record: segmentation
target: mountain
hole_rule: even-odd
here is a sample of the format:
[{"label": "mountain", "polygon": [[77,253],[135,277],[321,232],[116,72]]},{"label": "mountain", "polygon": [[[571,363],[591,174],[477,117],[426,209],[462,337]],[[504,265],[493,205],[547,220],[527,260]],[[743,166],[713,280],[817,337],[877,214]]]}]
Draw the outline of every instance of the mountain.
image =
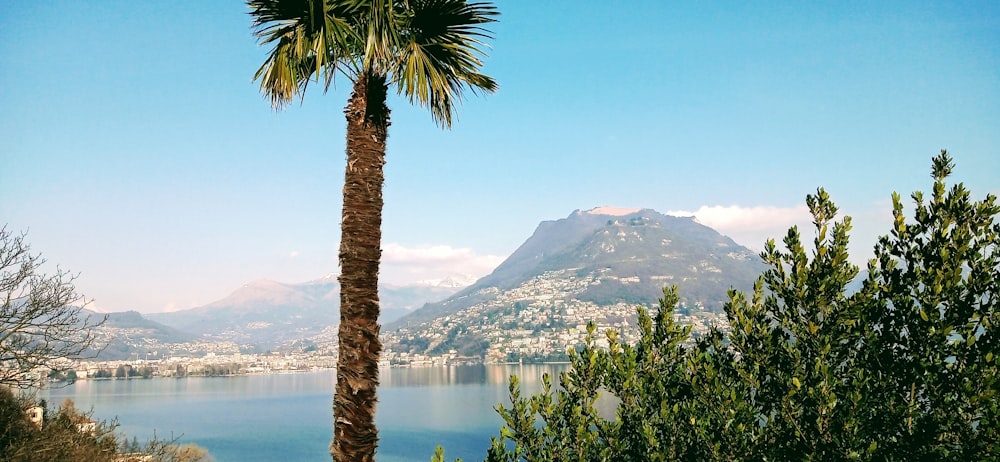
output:
[{"label": "mountain", "polygon": [[702,307],[709,312],[719,312],[727,298],[727,289],[751,290],[754,282],[765,268],[757,254],[690,217],[668,216],[650,209],[623,209],[600,207],[585,211],[576,210],[565,219],[541,222],[530,238],[490,274],[446,300],[429,304],[386,326],[391,329],[423,323],[496,299],[502,295],[546,274],[560,273],[573,278],[593,281],[572,294],[573,299],[601,305],[624,303],[654,305],[666,285],[678,284],[683,305]]},{"label": "mountain", "polygon": [[380,287],[380,305],[381,313],[380,320],[384,323],[393,321],[421,307],[429,301],[438,301],[443,300],[469,285],[461,284],[452,280],[446,281],[435,281],[431,284],[395,285],[385,284]]},{"label": "mountain", "polygon": [[[137,354],[143,355],[153,351],[159,351],[163,345],[190,342],[195,340],[196,336],[145,318],[142,314],[134,311],[108,313],[105,323],[93,330],[96,340],[95,345],[102,347],[99,352],[91,351],[85,356],[96,355],[99,359],[107,360],[126,359]],[[91,320],[101,319],[105,314],[84,310],[82,315],[89,315]]]},{"label": "mountain", "polygon": [[[149,318],[208,340],[231,341],[240,344],[250,344],[268,348],[314,336],[339,323],[339,284],[333,274],[323,278],[303,283],[291,284],[267,280],[259,280],[245,284],[223,299],[199,307],[173,312],[149,314]],[[429,301],[443,299],[460,289],[452,287],[436,285],[392,286],[387,285],[380,287],[381,317],[382,322],[392,321]]]}]

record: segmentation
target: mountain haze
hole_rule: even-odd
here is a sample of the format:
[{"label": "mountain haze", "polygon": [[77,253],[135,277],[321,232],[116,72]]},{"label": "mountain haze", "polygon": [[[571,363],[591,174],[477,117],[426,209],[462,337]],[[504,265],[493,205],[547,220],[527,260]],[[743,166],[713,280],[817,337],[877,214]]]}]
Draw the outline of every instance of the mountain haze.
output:
[{"label": "mountain haze", "polygon": [[[283,283],[265,279],[246,283],[223,299],[199,307],[173,312],[149,314],[149,318],[182,331],[192,333],[203,339],[232,341],[238,343],[270,347],[314,336],[339,323],[339,284],[334,274],[317,280],[295,284]],[[443,299],[460,289],[448,286],[413,285],[397,286],[386,285],[380,288],[381,322],[392,321],[429,301]]]}]

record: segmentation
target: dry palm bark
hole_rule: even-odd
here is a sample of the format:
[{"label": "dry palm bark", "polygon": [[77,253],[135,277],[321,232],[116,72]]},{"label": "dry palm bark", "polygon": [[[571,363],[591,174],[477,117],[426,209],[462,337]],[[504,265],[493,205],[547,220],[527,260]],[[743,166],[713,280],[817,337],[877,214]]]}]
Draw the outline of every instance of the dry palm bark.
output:
[{"label": "dry palm bark", "polygon": [[377,433],[374,420],[378,379],[378,362],[382,347],[379,338],[379,324],[378,275],[380,255],[383,171],[389,112],[385,103],[387,88],[384,77],[367,73],[356,80],[353,93],[345,110],[348,125],[347,136],[347,152],[342,219],[342,237],[339,256],[341,268],[341,292],[337,381],[334,405],[334,440],[331,451],[336,461],[373,460],[374,448],[377,444]]}]

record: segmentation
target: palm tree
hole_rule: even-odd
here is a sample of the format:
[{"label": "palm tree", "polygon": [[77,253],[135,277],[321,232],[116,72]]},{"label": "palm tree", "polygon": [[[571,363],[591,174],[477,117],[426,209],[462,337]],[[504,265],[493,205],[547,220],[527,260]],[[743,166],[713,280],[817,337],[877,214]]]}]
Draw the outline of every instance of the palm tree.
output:
[{"label": "palm tree", "polygon": [[274,46],[254,77],[276,110],[284,107],[303,95],[310,82],[322,82],[326,91],[339,71],[353,83],[352,93],[344,110],[347,122],[346,141],[347,161],[343,197],[341,246],[339,251],[341,291],[337,382],[333,408],[334,436],[330,451],[335,461],[373,461],[378,439],[374,419],[380,353],[378,283],[380,255],[383,169],[390,112],[385,102],[390,86],[411,101],[429,109],[436,123],[446,129],[452,125],[453,111],[466,89],[475,93],[496,91],[496,81],[481,73],[484,40],[492,37],[485,27],[499,14],[491,3],[456,0],[248,0],[254,32],[260,43]]}]

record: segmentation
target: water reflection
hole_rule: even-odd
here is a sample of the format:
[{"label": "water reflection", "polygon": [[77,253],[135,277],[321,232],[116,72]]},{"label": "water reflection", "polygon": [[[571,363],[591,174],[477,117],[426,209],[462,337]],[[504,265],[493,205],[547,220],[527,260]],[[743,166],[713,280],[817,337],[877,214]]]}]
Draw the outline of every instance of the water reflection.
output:
[{"label": "water reflection", "polygon": [[521,385],[529,385],[540,384],[544,373],[548,373],[556,378],[560,372],[565,371],[569,366],[565,364],[543,364],[541,365],[465,365],[451,366],[381,369],[380,374],[380,388],[449,386],[477,384],[506,385],[511,375],[518,375]]},{"label": "water reflection", "polygon": [[[161,436],[183,436],[182,442],[191,442],[206,447],[219,462],[287,460],[304,461],[329,461],[327,449],[331,435],[331,410],[335,370],[304,373],[223,377],[201,377],[118,380],[83,380],[65,388],[42,390],[38,396],[57,406],[66,397],[76,400],[78,409],[93,409],[95,419],[111,419],[117,416],[123,433],[144,440],[156,433]],[[378,460],[382,462],[427,461],[438,443],[445,446],[450,457],[460,457],[466,460],[482,460],[491,436],[495,436],[503,423],[495,411],[496,404],[509,405],[507,385],[511,373],[519,376],[524,397],[538,391],[544,372],[556,376],[567,369],[567,364],[549,365],[474,365],[441,367],[382,369],[376,420],[380,433]]]}]

